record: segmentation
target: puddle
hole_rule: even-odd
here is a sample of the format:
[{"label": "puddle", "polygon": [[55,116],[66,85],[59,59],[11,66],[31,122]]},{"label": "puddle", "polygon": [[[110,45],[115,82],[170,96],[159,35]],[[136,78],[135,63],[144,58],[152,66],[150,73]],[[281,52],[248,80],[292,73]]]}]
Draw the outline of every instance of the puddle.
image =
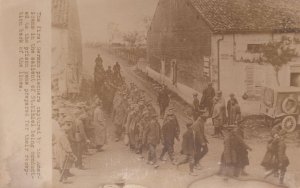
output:
[{"label": "puddle", "polygon": [[197,188],[201,187],[210,188],[280,188],[282,186],[277,186],[267,183],[253,180],[245,181],[241,181],[233,179],[227,179],[223,177],[213,176],[211,177],[197,181],[193,183],[188,187],[191,188]]}]

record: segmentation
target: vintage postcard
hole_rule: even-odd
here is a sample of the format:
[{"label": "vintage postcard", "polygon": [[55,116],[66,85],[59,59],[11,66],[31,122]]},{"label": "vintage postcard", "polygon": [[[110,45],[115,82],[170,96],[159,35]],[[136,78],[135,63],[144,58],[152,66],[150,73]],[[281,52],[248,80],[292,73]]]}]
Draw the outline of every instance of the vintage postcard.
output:
[{"label": "vintage postcard", "polygon": [[276,188],[281,187],[298,188],[300,184],[300,163],[298,159],[300,152],[300,0],[0,0],[0,188],[173,188],[220,187],[243,188]]}]

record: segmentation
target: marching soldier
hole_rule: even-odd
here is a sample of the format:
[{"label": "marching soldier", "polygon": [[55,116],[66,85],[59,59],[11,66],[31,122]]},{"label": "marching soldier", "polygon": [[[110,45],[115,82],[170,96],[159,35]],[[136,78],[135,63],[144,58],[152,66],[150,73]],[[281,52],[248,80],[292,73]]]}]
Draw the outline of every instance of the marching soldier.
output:
[{"label": "marching soldier", "polygon": [[214,99],[213,112],[212,116],[213,124],[214,128],[215,126],[215,131],[213,135],[213,136],[220,137],[218,136],[224,137],[223,133],[222,132],[223,126],[226,122],[226,109],[225,100],[222,96],[222,92],[218,90],[217,95]]},{"label": "marching soldier", "polygon": [[195,135],[195,167],[196,169],[200,169],[201,168],[199,163],[202,158],[208,153],[208,145],[207,147],[208,141],[205,135],[205,130],[204,125],[208,116],[208,114],[204,113],[202,113],[194,123],[193,126],[192,125]]},{"label": "marching soldier", "polygon": [[213,104],[213,100],[215,96],[215,91],[212,85],[212,82],[209,82],[207,87],[203,90],[203,93],[200,104],[201,107],[205,107],[209,113],[210,117],[212,114]]},{"label": "marching soldier", "polygon": [[228,120],[228,124],[230,125],[233,124],[237,124],[239,120],[240,122],[241,116],[241,110],[237,100],[234,96],[234,94],[230,94],[230,99],[227,103]]},{"label": "marching soldier", "polygon": [[102,104],[100,100],[99,99],[96,103],[97,106],[94,111],[93,121],[94,125],[95,136],[95,140],[96,148],[98,152],[102,151],[102,148],[103,146],[106,142],[107,137],[107,133],[104,116],[102,109],[101,110]]},{"label": "marching soldier", "polygon": [[229,125],[225,127],[224,149],[221,157],[221,163],[220,168],[218,174],[228,176],[234,176],[235,166],[236,168],[237,162],[237,155],[234,144],[235,144],[235,140],[233,130],[236,127],[233,125]]},{"label": "marching soldier", "polygon": [[177,167],[178,167],[183,164],[188,163],[189,163],[189,170],[190,170],[189,174],[194,176],[196,175],[194,172],[194,167],[195,163],[194,163],[195,145],[195,136],[194,132],[192,128],[192,122],[189,122],[186,124],[187,130],[183,135],[182,145],[181,154],[185,155],[185,158],[181,161],[177,163]]},{"label": "marching soldier", "polygon": [[157,145],[159,145],[161,138],[161,130],[160,125],[157,120],[157,115],[152,113],[150,122],[148,125],[145,129],[144,135],[145,133],[144,140],[145,138],[144,144],[145,142],[148,147],[148,164],[154,165],[155,168],[159,167],[158,166],[157,162],[156,149]]},{"label": "marching soldier", "polygon": [[193,96],[194,100],[193,98],[193,119],[195,122],[198,118],[200,114],[200,103],[198,98],[198,94],[196,93],[194,93]]},{"label": "marching soldier", "polygon": [[70,173],[70,169],[75,161],[76,161],[76,157],[73,153],[72,151],[70,142],[68,138],[68,133],[70,130],[72,126],[73,121],[71,117],[67,116],[65,119],[63,124],[62,125],[62,126],[63,133],[58,135],[60,136],[57,139],[57,160],[59,164],[60,173],[61,173],[60,181],[64,181],[65,180],[69,177],[74,176],[74,175]]},{"label": "marching soldier", "polygon": [[113,120],[115,127],[115,141],[118,142],[121,138],[123,131],[123,127],[126,120],[127,112],[127,107],[125,99],[122,99],[122,100],[118,106],[116,106],[116,107]]},{"label": "marching soldier", "polygon": [[163,118],[165,114],[165,111],[169,105],[170,100],[166,86],[164,85],[160,91],[158,95],[157,101],[159,105],[160,110],[160,114],[161,118]]},{"label": "marching soldier", "polygon": [[167,113],[165,118],[163,122],[162,130],[163,142],[163,148],[162,152],[160,156],[160,160],[164,160],[164,155],[168,152],[169,157],[173,164],[175,164],[174,157],[174,140],[180,141],[179,137],[180,133],[180,129],[177,118],[176,117],[173,111],[174,109],[175,108],[170,108]]},{"label": "marching soldier", "polygon": [[103,86],[102,88],[105,78],[104,72],[105,74],[104,68],[102,63],[103,61],[99,53],[96,59],[95,60],[95,64],[96,62],[94,69],[94,81],[96,94],[97,94],[99,98],[102,98],[103,90]]},{"label": "marching soldier", "polygon": [[235,174],[236,176],[243,175],[241,176],[245,176],[249,175],[245,172],[245,168],[248,164],[249,166],[248,150],[252,151],[252,150],[244,141],[244,131],[242,125],[240,125],[238,124],[234,130],[235,140],[235,148],[237,155],[237,163],[235,169]]},{"label": "marching soldier", "polygon": [[81,113],[76,119],[71,129],[71,134],[74,135],[70,138],[72,138],[71,144],[72,143],[73,152],[76,156],[77,157],[77,161],[75,163],[75,167],[79,168],[80,169],[84,169],[82,162],[82,157],[84,150],[85,145],[90,143],[90,141],[87,137],[85,131],[83,122],[87,117],[85,113]]},{"label": "marching soldier", "polygon": [[287,132],[285,130],[281,130],[279,134],[280,138],[279,137],[278,148],[278,160],[279,178],[279,183],[282,184],[283,184],[286,171],[289,164],[289,160],[286,154],[286,146],[285,139]]}]

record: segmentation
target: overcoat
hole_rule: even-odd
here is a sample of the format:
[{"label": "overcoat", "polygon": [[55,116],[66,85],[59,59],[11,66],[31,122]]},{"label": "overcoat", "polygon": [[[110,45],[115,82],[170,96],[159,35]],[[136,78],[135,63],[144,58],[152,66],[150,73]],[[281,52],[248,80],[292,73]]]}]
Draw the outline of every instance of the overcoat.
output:
[{"label": "overcoat", "polygon": [[175,138],[179,138],[180,130],[180,128],[177,119],[175,115],[167,115],[164,120],[162,128],[163,140],[164,144],[172,145],[174,144],[174,140]]},{"label": "overcoat", "polygon": [[95,134],[95,144],[98,145],[104,145],[106,142],[107,136],[107,132],[105,124],[104,120],[105,121],[104,117],[103,112],[100,108],[101,107],[97,107],[94,112],[94,117],[93,121]]}]

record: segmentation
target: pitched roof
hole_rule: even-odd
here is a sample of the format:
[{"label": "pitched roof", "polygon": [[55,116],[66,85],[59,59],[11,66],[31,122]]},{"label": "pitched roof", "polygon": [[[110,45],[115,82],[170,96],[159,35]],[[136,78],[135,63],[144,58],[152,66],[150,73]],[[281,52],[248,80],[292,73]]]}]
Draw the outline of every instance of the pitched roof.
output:
[{"label": "pitched roof", "polygon": [[190,0],[191,3],[207,23],[210,27],[212,31],[216,33],[231,32],[248,32],[271,31],[277,32],[290,31],[300,31],[300,0]]}]

